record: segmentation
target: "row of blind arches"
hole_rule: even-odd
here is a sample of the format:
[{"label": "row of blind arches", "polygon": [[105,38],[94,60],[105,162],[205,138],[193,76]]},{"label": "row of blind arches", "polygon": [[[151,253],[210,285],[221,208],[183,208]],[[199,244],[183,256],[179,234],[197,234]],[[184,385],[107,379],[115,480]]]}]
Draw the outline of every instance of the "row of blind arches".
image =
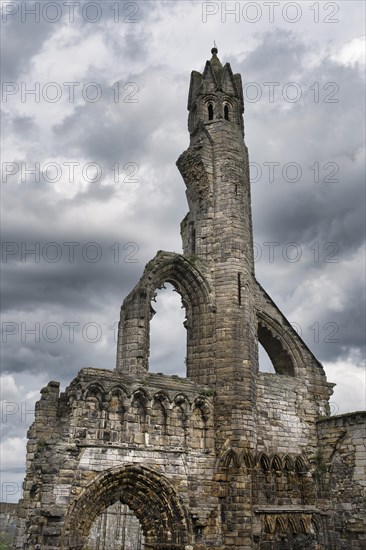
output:
[{"label": "row of blind arches", "polygon": [[122,401],[130,402],[134,399],[140,400],[145,407],[151,407],[155,399],[161,402],[167,408],[177,404],[184,407],[187,412],[191,410],[195,407],[199,407],[208,416],[210,408],[207,400],[204,395],[199,395],[192,401],[182,392],[177,392],[172,398],[168,393],[161,390],[155,392],[153,396],[148,391],[143,388],[138,388],[132,392],[127,392],[123,386],[113,386],[109,391],[105,391],[103,387],[96,382],[86,387],[84,391],[80,390],[75,392],[75,399],[85,401],[90,398],[96,399],[100,403],[109,403],[114,397],[118,397]]},{"label": "row of blind arches", "polygon": [[264,452],[254,453],[250,451],[237,452],[233,449],[229,449],[221,458],[220,463],[222,467],[227,468],[233,467],[238,468],[244,467],[248,469],[259,469],[266,473],[286,474],[293,473],[299,475],[306,475],[310,468],[304,457],[300,455],[293,457],[287,454],[285,455],[281,455],[277,453],[269,454]]},{"label": "row of blind arches", "polygon": [[[115,387],[107,392],[97,384],[92,384],[83,391],[76,392],[74,404],[74,433],[76,438],[85,440],[96,439],[118,443],[124,441],[129,434],[133,443],[136,433],[151,433],[153,442],[158,443],[159,438],[165,436],[172,436],[172,443],[191,444],[197,448],[206,448],[208,432],[212,426],[211,413],[211,408],[204,396],[198,396],[191,402],[183,392],[176,393],[173,398],[163,391],[158,391],[152,396],[142,388],[137,389],[129,395],[121,386]],[[167,439],[163,443],[170,443]]]}]

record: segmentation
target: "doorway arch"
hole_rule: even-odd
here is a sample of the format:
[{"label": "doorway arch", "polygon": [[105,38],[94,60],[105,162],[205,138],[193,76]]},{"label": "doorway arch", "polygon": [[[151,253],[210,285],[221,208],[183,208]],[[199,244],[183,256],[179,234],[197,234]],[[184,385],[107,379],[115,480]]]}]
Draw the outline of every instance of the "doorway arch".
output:
[{"label": "doorway arch", "polygon": [[120,501],[128,505],[140,522],[145,538],[145,550],[169,548],[171,550],[184,550],[189,543],[191,536],[191,528],[188,514],[180,498],[172,484],[162,475],[153,469],[136,465],[127,465],[111,469],[96,476],[83,490],[69,508],[65,521],[64,534],[61,547],[65,549],[81,550],[85,547],[92,524],[100,513],[115,502]]}]

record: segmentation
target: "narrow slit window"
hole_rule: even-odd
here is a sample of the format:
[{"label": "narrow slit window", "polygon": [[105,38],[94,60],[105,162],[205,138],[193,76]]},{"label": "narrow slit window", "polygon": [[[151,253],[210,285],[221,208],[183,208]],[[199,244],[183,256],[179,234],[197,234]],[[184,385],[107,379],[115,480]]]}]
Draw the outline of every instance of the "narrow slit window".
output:
[{"label": "narrow slit window", "polygon": [[195,254],[196,252],[196,231],[194,227],[192,227],[191,241],[192,249],[192,254]]},{"label": "narrow slit window", "polygon": [[237,280],[238,284],[238,303],[240,307],[241,305],[241,275],[239,272],[238,274]]},{"label": "narrow slit window", "polygon": [[225,105],[224,108],[224,118],[229,121],[229,109],[228,105]]},{"label": "narrow slit window", "polygon": [[213,106],[210,102],[210,104],[208,104],[208,120],[213,120]]}]

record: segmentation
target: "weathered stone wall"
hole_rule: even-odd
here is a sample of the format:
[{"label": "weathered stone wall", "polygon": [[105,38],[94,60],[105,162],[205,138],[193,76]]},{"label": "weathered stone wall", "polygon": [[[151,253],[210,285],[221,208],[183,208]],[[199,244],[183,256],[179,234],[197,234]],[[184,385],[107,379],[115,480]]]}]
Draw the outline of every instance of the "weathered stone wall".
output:
[{"label": "weathered stone wall", "polygon": [[17,513],[18,505],[15,503],[10,503],[0,502],[0,542],[4,544],[6,548],[7,547],[11,547],[15,537],[15,533],[17,521]]},{"label": "weathered stone wall", "polygon": [[357,549],[366,548],[366,412],[355,412],[318,421],[319,443],[317,462],[317,471],[319,482],[319,495],[323,509],[330,511],[334,522],[335,540],[336,547],[347,549]]},{"label": "weathered stone wall", "polygon": [[[360,413],[318,421],[320,448],[316,444],[312,416],[307,417],[307,409],[311,404],[306,386],[298,385],[296,378],[279,374],[259,373],[257,383],[257,448],[254,452],[248,445],[222,448],[218,459],[215,454],[213,415],[215,400],[212,389],[181,378],[148,373],[140,379],[108,371],[84,368],[63,395],[59,395],[58,384],[52,382],[42,390],[42,399],[37,404],[35,421],[29,432],[27,471],[21,513],[23,517],[16,548],[73,548],[87,547],[89,532],[94,521],[103,524],[102,512],[117,500],[127,502],[148,533],[147,522],[163,521],[157,512],[161,506],[159,494],[174,492],[178,504],[168,504],[189,511],[189,517],[182,521],[182,513],[173,512],[165,527],[165,535],[181,528],[189,535],[182,547],[172,538],[169,548],[182,548],[194,542],[194,548],[311,548],[324,549],[363,548],[365,533],[362,507],[365,484],[365,414]],[[109,521],[105,536],[117,527],[113,521]],[[154,471],[159,480],[150,483],[149,477]],[[244,494],[252,497],[242,505]],[[146,498],[139,496],[139,483]],[[160,484],[160,480],[170,480],[169,485]]]},{"label": "weathered stone wall", "polygon": [[[18,548],[40,544],[42,548],[76,547],[80,543],[69,540],[69,524],[77,520],[79,529],[83,534],[83,525],[88,531],[92,520],[117,498],[124,498],[142,521],[146,521],[146,511],[149,507],[148,493],[140,503],[137,487],[130,487],[124,496],[120,478],[123,467],[143,464],[147,471],[151,468],[164,479],[171,479],[173,484],[170,490],[178,495],[177,499],[194,513],[199,524],[205,524],[209,515],[217,509],[217,499],[212,496],[212,474],[215,462],[212,399],[211,391],[189,380],[146,373],[145,379],[136,379],[110,371],[85,368],[60,397],[58,383],[52,382],[42,390],[42,399],[37,403],[35,421],[29,431],[27,475],[24,485],[24,498],[22,504],[22,514],[26,522],[23,535],[18,538]],[[91,482],[95,482],[105,472],[110,472],[110,491],[99,490],[89,495],[87,501],[91,508],[86,516],[82,509],[79,517],[72,510]],[[172,541],[181,535],[172,531],[179,528],[180,514],[173,516],[167,526],[171,532]],[[155,515],[164,514],[164,508],[150,503]],[[152,488],[151,498],[159,499],[160,495],[154,496]],[[155,540],[158,535],[154,533],[150,536]],[[115,469],[117,481],[113,482]]]},{"label": "weathered stone wall", "polygon": [[257,449],[268,453],[299,454],[304,453],[310,457],[315,453],[317,446],[316,424],[308,421],[315,406],[315,402],[311,399],[307,386],[299,384],[299,379],[290,376],[260,372],[258,376],[257,389],[257,407],[258,411],[257,436]]},{"label": "weathered stone wall", "polygon": [[124,504],[117,502],[108,507],[103,513],[98,516],[91,528],[89,536],[87,541],[86,550],[120,550],[121,548],[127,550],[143,550],[144,546],[144,538],[139,521],[133,512]]}]

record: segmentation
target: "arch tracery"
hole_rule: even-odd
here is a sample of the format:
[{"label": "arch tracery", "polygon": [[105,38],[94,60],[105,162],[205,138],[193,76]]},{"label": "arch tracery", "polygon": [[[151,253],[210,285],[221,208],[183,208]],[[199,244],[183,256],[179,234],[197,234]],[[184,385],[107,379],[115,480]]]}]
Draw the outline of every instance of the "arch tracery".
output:
[{"label": "arch tracery", "polygon": [[164,476],[150,468],[133,465],[125,465],[98,475],[87,485],[69,508],[65,523],[62,548],[79,549],[83,548],[92,525],[98,515],[115,502],[120,501],[128,505],[139,520],[146,539],[146,544],[169,544],[172,549],[183,549],[185,545],[189,543],[191,530],[188,515],[182,502],[175,489]]}]

